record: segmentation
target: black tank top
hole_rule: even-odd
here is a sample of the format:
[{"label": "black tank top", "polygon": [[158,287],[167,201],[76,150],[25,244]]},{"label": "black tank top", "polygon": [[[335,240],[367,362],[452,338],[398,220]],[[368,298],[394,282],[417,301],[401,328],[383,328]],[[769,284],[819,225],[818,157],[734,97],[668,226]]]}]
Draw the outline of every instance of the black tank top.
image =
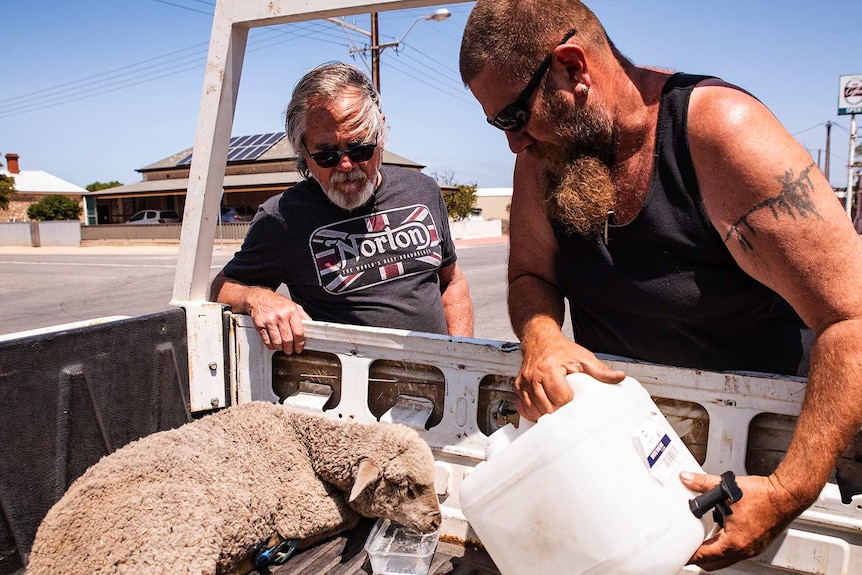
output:
[{"label": "black tank top", "polygon": [[796,375],[802,355],[801,320],[786,301],[740,269],[709,220],[701,198],[688,146],[687,119],[690,94],[697,83],[709,77],[676,74],[669,79],[663,89],[658,119],[654,168],[649,193],[639,214],[627,225],[610,227],[606,246],[603,232],[591,238],[568,233],[554,223],[554,229],[560,248],[556,269],[560,290],[569,299],[575,340],[592,351],[628,357],[662,364],[716,370],[743,370]]}]

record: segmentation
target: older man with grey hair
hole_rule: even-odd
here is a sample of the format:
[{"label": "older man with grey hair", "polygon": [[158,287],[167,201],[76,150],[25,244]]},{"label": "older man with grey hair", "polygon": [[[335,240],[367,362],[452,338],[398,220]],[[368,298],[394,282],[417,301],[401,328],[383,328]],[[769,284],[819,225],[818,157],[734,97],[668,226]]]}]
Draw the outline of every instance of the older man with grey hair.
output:
[{"label": "older man with grey hair", "polygon": [[[268,349],[300,353],[305,343],[303,319],[392,328],[472,337],[473,314],[467,281],[458,267],[442,194],[433,179],[417,171],[381,165],[386,128],[379,95],[366,76],[352,65],[332,63],[314,68],[297,83],[285,114],[287,135],[297,155],[297,168],[305,180],[262,204],[239,251],[212,282],[210,299],[230,305],[234,312],[250,315]],[[290,299],[275,292],[283,284],[289,288]]]}]

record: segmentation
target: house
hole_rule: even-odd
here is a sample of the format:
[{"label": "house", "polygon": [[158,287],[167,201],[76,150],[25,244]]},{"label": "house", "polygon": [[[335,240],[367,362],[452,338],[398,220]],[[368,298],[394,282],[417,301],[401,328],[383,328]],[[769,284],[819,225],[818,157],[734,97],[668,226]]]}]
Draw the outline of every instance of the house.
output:
[{"label": "house", "polygon": [[509,221],[509,213],[512,197],[512,187],[507,188],[477,188],[475,207],[481,210],[481,217],[485,220],[489,220],[496,219]]},{"label": "house", "polygon": [[[10,153],[5,155],[5,169],[0,169],[0,174],[14,178],[14,185],[16,192],[10,199],[9,207],[5,210],[0,210],[0,222],[29,220],[27,213],[29,206],[51,195],[63,195],[77,202],[83,207],[83,196],[87,193],[85,189],[40,170],[20,170],[19,154]],[[82,209],[82,222],[84,218]]]},{"label": "house", "polygon": [[[296,153],[283,132],[231,137],[224,179],[223,206],[255,208],[269,198],[282,192],[302,179],[296,169]],[[143,209],[168,209],[183,213],[193,150],[189,148],[137,170],[142,176],[142,182],[86,193],[87,212],[90,223],[107,224],[123,223],[136,212]],[[383,165],[392,165],[420,171],[425,167],[384,149]]]}]

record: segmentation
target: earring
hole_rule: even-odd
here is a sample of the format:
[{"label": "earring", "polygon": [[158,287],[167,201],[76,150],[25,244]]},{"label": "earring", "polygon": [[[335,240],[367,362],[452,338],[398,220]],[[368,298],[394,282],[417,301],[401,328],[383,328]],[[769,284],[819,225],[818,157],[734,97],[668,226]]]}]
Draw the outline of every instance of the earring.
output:
[{"label": "earring", "polygon": [[587,96],[589,92],[589,87],[585,84],[581,84],[580,87],[581,94],[584,96]]}]

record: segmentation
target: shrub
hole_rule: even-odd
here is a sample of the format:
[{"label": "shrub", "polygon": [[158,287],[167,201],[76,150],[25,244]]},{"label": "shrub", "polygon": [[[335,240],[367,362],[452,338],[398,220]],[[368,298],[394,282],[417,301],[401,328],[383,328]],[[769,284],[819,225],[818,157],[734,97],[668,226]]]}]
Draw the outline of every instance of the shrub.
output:
[{"label": "shrub", "polygon": [[448,214],[453,220],[461,220],[469,216],[476,201],[476,194],[477,186],[474,184],[467,185],[459,184],[454,191],[444,191],[444,200],[447,208]]},{"label": "shrub", "polygon": [[74,200],[62,195],[51,195],[29,206],[27,212],[28,217],[33,220],[49,221],[52,220],[74,220],[78,219],[82,211],[80,204]]},{"label": "shrub", "polygon": [[4,174],[0,174],[0,210],[6,210],[9,206],[10,200],[16,191],[14,186],[15,182],[14,177],[8,176]]}]

